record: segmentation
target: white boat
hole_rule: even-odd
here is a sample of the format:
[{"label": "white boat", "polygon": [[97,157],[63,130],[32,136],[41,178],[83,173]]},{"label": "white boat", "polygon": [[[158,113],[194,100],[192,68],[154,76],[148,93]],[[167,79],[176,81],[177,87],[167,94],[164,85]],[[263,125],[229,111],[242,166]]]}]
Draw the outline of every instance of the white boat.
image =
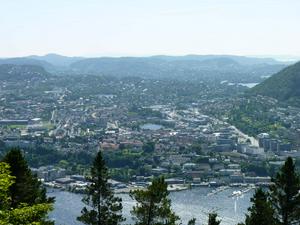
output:
[{"label": "white boat", "polygon": [[241,191],[233,191],[233,193],[228,197],[238,197],[242,196],[243,192]]}]

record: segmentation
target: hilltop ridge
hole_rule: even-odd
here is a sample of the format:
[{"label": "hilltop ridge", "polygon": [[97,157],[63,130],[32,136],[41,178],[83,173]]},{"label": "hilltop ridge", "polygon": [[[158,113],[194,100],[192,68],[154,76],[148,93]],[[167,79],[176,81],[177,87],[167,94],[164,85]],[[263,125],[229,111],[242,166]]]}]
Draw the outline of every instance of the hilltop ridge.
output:
[{"label": "hilltop ridge", "polygon": [[299,104],[300,92],[300,62],[299,62],[285,68],[279,72],[275,74],[260,84],[251,89],[250,93],[257,94],[272,97],[281,101],[287,101],[293,104]]}]

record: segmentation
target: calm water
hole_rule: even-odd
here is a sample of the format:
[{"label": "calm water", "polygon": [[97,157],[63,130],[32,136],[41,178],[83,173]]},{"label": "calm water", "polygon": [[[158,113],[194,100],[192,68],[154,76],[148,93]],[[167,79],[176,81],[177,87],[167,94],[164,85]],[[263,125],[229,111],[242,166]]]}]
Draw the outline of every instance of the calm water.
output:
[{"label": "calm water", "polygon": [[[179,192],[173,192],[169,195],[172,201],[172,206],[174,210],[181,218],[183,225],[187,224],[188,220],[194,217],[197,219],[197,224],[207,223],[207,214],[213,211],[217,212],[222,220],[221,225],[234,225],[244,220],[244,215],[250,205],[250,198],[253,194],[253,191],[246,194],[240,198],[235,199],[228,197],[233,191],[239,189],[229,189],[215,195],[207,196],[207,193],[214,189],[208,188],[201,188],[203,187]],[[81,201],[82,195],[56,190],[50,190],[49,195],[56,197],[55,210],[51,213],[50,218],[55,220],[57,225],[83,225],[75,220],[79,214],[83,205]],[[131,223],[130,211],[134,203],[126,193],[119,196],[123,198],[123,214],[127,219],[126,224]]]},{"label": "calm water", "polygon": [[249,88],[255,87],[255,86],[259,84],[260,83],[239,83],[239,85],[245,86]]},{"label": "calm water", "polygon": [[158,130],[162,128],[163,128],[163,126],[158,124],[154,124],[149,123],[145,124],[144,124],[140,126],[142,128],[140,129],[149,130]]}]

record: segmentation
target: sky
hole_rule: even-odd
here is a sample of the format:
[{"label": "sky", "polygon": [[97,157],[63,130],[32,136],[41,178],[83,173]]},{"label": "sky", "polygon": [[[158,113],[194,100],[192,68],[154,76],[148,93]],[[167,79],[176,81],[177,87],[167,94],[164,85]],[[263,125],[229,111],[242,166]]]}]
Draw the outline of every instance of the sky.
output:
[{"label": "sky", "polygon": [[168,55],[202,54],[224,54],[266,56],[279,55],[285,57],[300,56],[300,0],[0,0],[0,57],[15,57],[29,55],[43,55],[49,53],[55,53],[70,56],[143,56],[163,54]]}]

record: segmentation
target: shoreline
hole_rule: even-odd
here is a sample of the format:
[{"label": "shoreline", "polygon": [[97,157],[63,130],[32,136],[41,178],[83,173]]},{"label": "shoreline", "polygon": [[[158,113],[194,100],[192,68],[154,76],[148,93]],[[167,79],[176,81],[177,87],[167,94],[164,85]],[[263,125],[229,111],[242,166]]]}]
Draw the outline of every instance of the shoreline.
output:
[{"label": "shoreline", "polygon": [[[271,185],[271,183],[257,184],[247,184],[243,183],[239,184],[235,184],[223,185],[215,186],[207,184],[195,184],[191,183],[193,184],[176,184],[168,185],[168,191],[171,192],[178,192],[190,190],[200,188],[208,188],[212,189],[212,191],[211,195],[212,195],[216,194],[225,190],[232,189],[240,188],[242,193],[244,193],[244,190],[250,190],[255,189],[259,187],[267,187]],[[47,189],[52,189],[57,190],[64,191],[76,194],[84,194],[84,188],[78,189],[65,186],[61,185],[46,185],[50,183],[44,183],[44,185]],[[128,185],[127,187],[123,188],[119,188],[113,189],[114,193],[117,194],[128,194],[132,191],[139,190],[146,190],[146,186]]]}]

